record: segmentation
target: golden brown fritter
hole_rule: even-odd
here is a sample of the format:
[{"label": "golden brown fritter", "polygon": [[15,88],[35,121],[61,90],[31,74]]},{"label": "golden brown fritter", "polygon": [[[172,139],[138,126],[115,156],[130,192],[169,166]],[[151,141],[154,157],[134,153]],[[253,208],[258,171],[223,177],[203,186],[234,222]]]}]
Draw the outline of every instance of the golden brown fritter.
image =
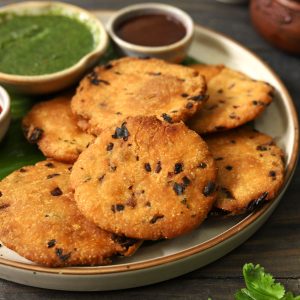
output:
[{"label": "golden brown fritter", "polygon": [[179,65],[171,64],[161,60],[155,59],[141,59],[129,57],[113,61],[105,66],[98,67],[90,74],[82,80],[73,99],[71,104],[72,110],[77,116],[79,120],[78,125],[85,130],[94,134],[98,134],[105,128],[116,125],[129,116],[136,116],[141,115],[145,116],[154,115],[168,122],[177,122],[185,120],[197,112],[206,100],[206,86],[204,78],[198,74],[198,72],[190,68]]},{"label": "golden brown fritter", "polygon": [[204,141],[194,132],[190,130],[182,123],[171,124],[162,121],[154,117],[130,117],[116,127],[112,127],[104,130],[92,145],[80,155],[72,170],[71,179],[71,184],[75,191],[75,200],[81,212],[88,218],[105,230],[133,238],[156,240],[162,238],[173,238],[194,229],[205,219],[213,204],[215,197],[215,187],[216,171],[214,161]]},{"label": "golden brown fritter", "polygon": [[264,201],[269,201],[275,197],[283,183],[284,175],[283,153],[281,149],[275,145],[271,137],[245,126],[244,128],[236,129],[222,133],[211,135],[205,139],[215,159],[218,170],[218,177],[217,181],[219,188],[217,199],[214,206],[235,215],[249,211],[253,209]]},{"label": "golden brown fritter", "polygon": [[207,79],[207,84],[209,99],[201,110],[187,122],[188,126],[200,134],[204,134],[213,132],[226,130],[240,126],[254,119],[262,113],[272,100],[273,88],[265,82],[253,80],[244,74],[222,66],[195,65],[194,68]]},{"label": "golden brown fritter", "polygon": [[110,257],[116,254],[129,255],[140,245],[136,240],[128,239],[105,232],[89,221],[84,218],[77,208],[72,193],[69,188],[69,179],[71,166],[50,160],[37,163],[35,166],[28,166],[14,172],[0,182],[0,240],[8,247],[28,259],[39,264],[54,267],[80,265],[93,265],[106,264],[110,262]]},{"label": "golden brown fritter", "polygon": [[40,149],[46,157],[52,158],[56,160],[68,163],[73,163],[81,152],[94,140],[93,136],[83,132],[77,127],[75,118],[72,114],[70,106],[70,102],[72,95],[63,95],[49,101],[41,102],[35,105],[23,119],[23,127],[26,138],[31,143],[37,143]]}]

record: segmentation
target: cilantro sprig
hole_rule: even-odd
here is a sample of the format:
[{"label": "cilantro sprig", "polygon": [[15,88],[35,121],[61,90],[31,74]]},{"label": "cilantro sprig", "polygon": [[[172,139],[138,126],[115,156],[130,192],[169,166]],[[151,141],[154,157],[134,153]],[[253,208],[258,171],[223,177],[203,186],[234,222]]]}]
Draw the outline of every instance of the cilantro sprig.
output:
[{"label": "cilantro sprig", "polygon": [[255,266],[251,263],[244,265],[243,270],[243,275],[246,283],[246,287],[238,291],[235,295],[235,300],[300,300],[300,296],[295,296],[290,292],[286,293],[285,289],[283,285],[275,281],[275,280],[271,274],[265,272],[264,268],[259,265]]}]

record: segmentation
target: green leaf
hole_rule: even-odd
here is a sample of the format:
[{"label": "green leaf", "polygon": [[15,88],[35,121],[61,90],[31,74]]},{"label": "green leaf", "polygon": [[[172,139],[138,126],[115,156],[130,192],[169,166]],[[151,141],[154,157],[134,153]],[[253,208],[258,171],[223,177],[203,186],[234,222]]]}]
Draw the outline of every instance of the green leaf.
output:
[{"label": "green leaf", "polygon": [[285,295],[285,289],[283,285],[279,283],[276,283],[272,275],[265,272],[264,268],[259,265],[255,266],[251,263],[244,265],[243,269],[243,273],[245,281],[247,288],[242,289],[235,294],[235,300],[300,300],[300,296],[294,297],[292,293],[289,292]]},{"label": "green leaf", "polygon": [[36,162],[44,159],[44,157],[34,144],[33,146],[27,142],[23,135],[21,127],[21,119],[27,112],[35,102],[34,99],[21,96],[11,95],[11,108],[12,118],[10,126],[8,131],[4,139],[0,144],[0,180],[6,176],[13,171],[22,167],[22,166],[29,165],[36,163]]},{"label": "green leaf", "polygon": [[259,265],[254,266],[253,264],[245,264],[243,268],[243,273],[245,280],[246,285],[248,290],[250,291],[253,296],[257,297],[261,297],[262,300],[267,300],[280,299],[285,295],[285,290],[283,286],[279,283],[275,283],[275,281],[271,274],[265,273],[264,268]]},{"label": "green leaf", "polygon": [[300,300],[300,295],[298,296],[292,296],[294,295],[290,292],[289,292],[280,300]]},{"label": "green leaf", "polygon": [[249,291],[246,289],[242,289],[235,294],[235,299],[238,300],[252,300],[254,299],[250,294],[249,296]]},{"label": "green leaf", "polygon": [[182,61],[182,64],[188,66],[194,64],[199,64],[200,62],[192,57],[188,56]]},{"label": "green leaf", "polygon": [[279,299],[279,298],[267,295],[263,293],[253,290],[251,291],[245,288],[235,294],[235,299],[242,300],[275,300]]}]

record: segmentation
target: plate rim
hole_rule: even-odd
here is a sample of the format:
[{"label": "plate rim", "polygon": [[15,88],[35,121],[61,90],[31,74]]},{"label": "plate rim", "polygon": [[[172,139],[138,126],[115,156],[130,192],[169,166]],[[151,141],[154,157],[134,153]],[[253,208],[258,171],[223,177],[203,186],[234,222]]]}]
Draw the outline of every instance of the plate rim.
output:
[{"label": "plate rim", "polygon": [[[227,240],[246,228],[277,204],[273,201],[267,203],[260,209],[251,213],[243,219],[223,233],[216,236],[201,244],[176,253],[161,257],[139,262],[128,263],[120,265],[101,266],[89,267],[67,267],[53,268],[30,264],[9,260],[4,258],[0,258],[0,266],[10,267],[27,271],[37,272],[46,274],[61,275],[97,275],[121,273],[125,272],[136,271],[171,263],[184,259],[209,249]],[[262,64],[275,79],[282,91],[282,95],[287,99],[286,105],[289,110],[293,125],[294,141],[290,160],[286,167],[286,171],[284,183],[278,193],[277,197],[279,197],[288,185],[297,166],[299,145],[299,124],[298,117],[295,105],[287,89],[282,81],[275,71],[261,58],[255,53],[231,37],[227,35],[201,25],[195,23],[195,31],[206,32],[223,39],[228,40],[232,43],[240,47],[247,52]],[[111,14],[117,10],[90,10],[95,14]]]}]

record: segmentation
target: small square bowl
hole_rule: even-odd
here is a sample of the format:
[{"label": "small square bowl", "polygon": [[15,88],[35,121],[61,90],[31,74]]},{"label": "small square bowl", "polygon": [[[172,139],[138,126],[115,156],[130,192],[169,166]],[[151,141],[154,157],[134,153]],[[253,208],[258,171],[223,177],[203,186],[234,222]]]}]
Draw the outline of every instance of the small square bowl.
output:
[{"label": "small square bowl", "polygon": [[[194,24],[192,18],[182,10],[176,7],[169,5],[157,3],[145,3],[128,6],[120,10],[109,19],[107,26],[107,30],[113,40],[122,54],[127,56],[148,57],[153,57],[169,61],[169,62],[178,63],[182,61],[186,57],[188,49],[192,41],[194,33]],[[180,21],[184,26],[186,30],[185,36],[177,42],[164,46],[143,46],[130,43],[119,37],[116,33],[116,28],[123,22],[131,18],[148,14],[162,14],[169,15]]]},{"label": "small square bowl", "polygon": [[0,86],[0,105],[2,109],[2,110],[0,113],[0,142],[4,137],[9,127],[11,117],[10,108],[10,98],[8,94],[4,88]]}]

